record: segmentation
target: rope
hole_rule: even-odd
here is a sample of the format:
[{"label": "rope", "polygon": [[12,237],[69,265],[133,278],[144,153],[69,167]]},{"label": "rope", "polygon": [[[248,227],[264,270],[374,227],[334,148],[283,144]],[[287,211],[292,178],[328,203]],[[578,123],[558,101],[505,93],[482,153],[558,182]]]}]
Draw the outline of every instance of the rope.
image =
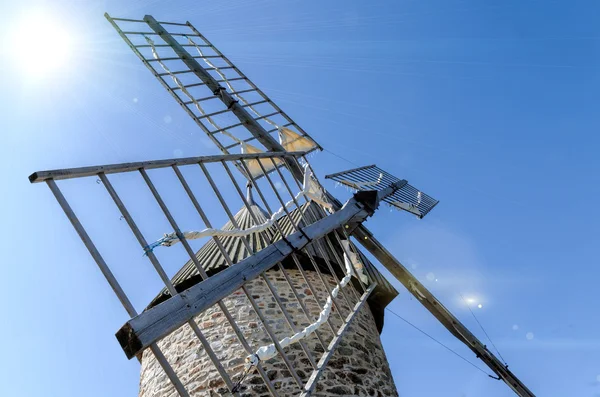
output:
[{"label": "rope", "polygon": [[474,312],[473,312],[461,293],[460,295],[462,300],[464,301],[467,306],[473,317],[487,338],[502,360],[504,362],[505,366],[508,366],[506,361],[503,357],[498,349],[476,316]]},{"label": "rope", "polygon": [[[314,332],[327,321],[332,311],[333,301],[332,297],[336,298],[340,290],[348,284],[352,276],[352,265],[345,252],[344,251],[345,274],[344,278],[336,286],[328,297],[324,306],[317,320],[300,331],[290,337],[286,337],[279,341],[280,348],[285,348],[291,344],[296,343],[312,334]],[[246,357],[247,366],[250,365],[255,365],[259,361],[265,361],[276,356],[278,354],[274,343],[265,346],[261,347],[253,354]]]},{"label": "rope", "polygon": [[[242,237],[250,234],[262,232],[273,226],[276,220],[282,216],[287,208],[291,206],[303,196],[329,209],[332,208],[331,204],[325,201],[324,193],[320,185],[313,179],[311,169],[305,165],[304,174],[303,189],[297,193],[295,197],[287,202],[279,209],[264,223],[244,229],[235,228],[230,230],[207,228],[201,231],[190,231],[181,233],[182,237],[187,240],[218,236],[225,237]],[[181,240],[176,231],[165,235],[161,238],[143,248],[146,256],[159,246],[171,246],[177,243]]]},{"label": "rope", "polygon": [[[192,231],[182,233],[183,237],[187,240],[218,236],[225,237],[242,237],[251,234],[261,232],[271,227],[279,217],[283,215],[284,211],[294,203],[294,200],[290,200],[276,212],[264,223],[250,227],[246,229],[240,229],[236,228],[228,230],[208,228],[201,231]],[[146,247],[144,251],[150,252],[155,248],[159,246],[171,246],[179,242],[180,239],[175,232],[166,234],[160,239]],[[297,200],[305,194],[303,190],[296,195],[294,199]]]},{"label": "rope", "polygon": [[251,370],[256,364],[253,363],[247,366],[246,366],[242,374],[236,383],[231,390],[231,393],[234,394],[238,392],[240,390],[241,384],[245,379],[250,372]]},{"label": "rope", "polygon": [[390,309],[386,307],[386,310],[415,329],[449,351],[478,370],[486,375],[491,378],[500,380],[500,378],[492,375],[464,357],[452,349],[436,339],[432,336],[401,316]]},{"label": "rope", "polygon": [[353,165],[357,167],[360,167],[360,165],[355,162],[348,159],[342,156],[327,149],[324,149],[322,150],[336,157]]}]

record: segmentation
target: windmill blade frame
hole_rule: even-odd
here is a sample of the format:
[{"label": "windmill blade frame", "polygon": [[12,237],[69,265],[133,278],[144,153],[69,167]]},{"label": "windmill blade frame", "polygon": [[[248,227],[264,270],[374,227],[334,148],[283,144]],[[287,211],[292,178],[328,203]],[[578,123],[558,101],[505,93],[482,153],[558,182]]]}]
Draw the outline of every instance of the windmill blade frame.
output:
[{"label": "windmill blade frame", "polygon": [[[182,23],[159,22],[149,15],[140,20],[112,18],[106,12],[105,16],[132,50],[177,102],[224,154],[228,154],[237,147],[260,144],[270,151],[298,151],[299,147],[306,152],[323,149],[299,125],[278,106],[209,41],[188,22]],[[119,23],[133,24],[137,30],[123,30]],[[168,32],[165,26],[177,29],[176,32]],[[197,51],[199,55],[192,55],[188,50]],[[207,63],[207,67],[202,66],[201,62]],[[160,44],[153,43],[160,39]],[[279,134],[279,142],[275,137]],[[144,26],[147,30],[138,26]]]},{"label": "windmill blade frame", "polygon": [[[161,343],[186,326],[202,347],[205,359],[210,362],[228,391],[237,396],[235,364],[221,358],[223,352],[214,347],[214,341],[194,319],[213,307],[224,316],[237,337],[237,359],[258,355],[261,349],[256,351],[226,304],[238,292],[249,301],[274,352],[249,367],[258,371],[258,376],[271,395],[280,396],[281,391],[267,374],[266,359],[275,358],[277,363],[284,364],[294,380],[299,395],[308,396],[313,392],[331,357],[352,322],[375,290],[385,294],[385,284],[377,285],[382,278],[369,262],[365,261],[369,276],[366,285],[340,258],[347,254],[338,248],[344,238],[343,224],[360,222],[373,214],[373,199],[376,203],[399,188],[392,184],[385,192],[359,195],[346,204],[345,209],[328,215],[318,205],[306,207],[313,201],[299,193],[286,203],[274,182],[274,177],[267,174],[259,181],[253,178],[250,183],[270,212],[279,213],[263,246],[256,246],[254,232],[239,237],[245,254],[233,256],[223,248],[228,238],[217,235],[212,236],[227,263],[224,269],[209,269],[184,236],[175,215],[177,210],[165,200],[165,177],[160,171],[172,170],[171,179],[185,191],[191,204],[204,223],[210,228],[215,210],[209,215],[203,208],[187,177],[187,169],[199,167],[214,195],[235,228],[247,228],[265,221],[256,210],[253,197],[242,195],[243,179],[235,176],[230,170],[236,162],[245,168],[249,162],[257,160],[282,160],[286,158],[300,166],[300,158],[306,164],[305,153],[270,153],[209,156],[105,165],[35,172],[30,177],[30,182],[47,184],[131,318],[116,335],[129,359],[144,356],[144,363],[158,362],[169,378],[175,390],[182,396],[190,395],[189,385],[178,374],[178,363],[168,362]],[[104,238],[91,238],[57,182],[71,184],[95,177],[103,185],[114,205],[131,230],[145,256],[165,285],[167,295],[140,312],[133,305],[131,295],[117,280],[120,266],[110,267],[95,242]],[[166,264],[152,248],[139,220],[133,218],[139,203],[127,199],[133,192],[125,192],[118,180],[126,176],[129,183],[134,175],[143,181],[163,215],[174,230],[194,267],[196,278],[189,275],[183,280],[169,277]],[[287,324],[287,330],[276,329],[268,318],[268,310],[257,303],[257,295],[252,292],[261,281],[273,297]],[[314,310],[307,309],[305,300],[322,295],[306,274],[315,271],[323,284],[329,312],[323,320],[323,311],[316,321]],[[231,200],[225,200],[222,193],[231,185],[238,192],[247,223],[241,224],[241,219],[231,213]],[[297,350],[285,349],[290,344],[297,344],[304,353],[312,372],[307,379],[298,374]],[[291,192],[292,170],[286,167],[283,171],[277,168],[280,182]],[[291,294],[302,309],[294,313],[282,303]],[[272,268],[282,273],[288,287],[276,286]],[[290,272],[300,272],[307,286],[296,286]],[[303,341],[321,346],[320,358]],[[298,324],[321,322],[318,326],[310,325],[302,331]],[[272,203],[279,203],[285,211],[272,211]],[[332,290],[325,279],[333,280],[338,286]],[[108,237],[116,239],[118,235],[107,229]],[[142,192],[135,191],[134,197],[140,197]],[[146,284],[140,277],[136,284]],[[305,288],[310,291],[309,297],[305,297]],[[316,307],[323,305],[317,298]],[[146,350],[152,351],[153,358],[147,354]]]}]

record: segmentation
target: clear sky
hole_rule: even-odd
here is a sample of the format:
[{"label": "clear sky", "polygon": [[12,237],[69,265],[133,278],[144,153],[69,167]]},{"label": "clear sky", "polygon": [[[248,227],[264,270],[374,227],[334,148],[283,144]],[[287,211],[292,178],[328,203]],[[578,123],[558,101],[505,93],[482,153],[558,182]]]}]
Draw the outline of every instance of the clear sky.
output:
[{"label": "clear sky", "polygon": [[[359,165],[376,163],[442,201],[423,221],[399,212],[373,218],[368,226],[407,267],[486,344],[487,340],[459,295],[473,299],[472,308],[513,371],[540,397],[600,397],[600,263],[598,259],[600,171],[600,94],[600,3],[591,0],[283,1],[37,1],[24,0],[1,3],[0,120],[0,216],[3,232],[2,277],[4,288],[0,333],[3,358],[0,362],[2,396],[134,396],[137,391],[139,363],[126,360],[113,335],[127,317],[45,185],[29,185],[26,176],[37,170],[217,153],[198,129],[131,52],[102,15],[106,11],[115,16],[137,18],[150,13],[160,20],[191,21],[325,148]],[[505,385],[486,376],[396,318],[388,315],[382,338],[400,395],[407,397],[501,397],[513,395]],[[479,362],[397,283],[400,295],[389,307],[483,368]],[[312,159],[320,175],[354,166],[325,151]],[[139,298],[152,295],[156,287],[141,285]],[[118,215],[110,216],[103,232],[118,224]],[[89,221],[101,221],[105,215],[98,211]],[[135,284],[134,277],[123,270],[122,277]],[[325,184],[338,196],[348,193]],[[78,196],[80,202],[96,199]]]}]

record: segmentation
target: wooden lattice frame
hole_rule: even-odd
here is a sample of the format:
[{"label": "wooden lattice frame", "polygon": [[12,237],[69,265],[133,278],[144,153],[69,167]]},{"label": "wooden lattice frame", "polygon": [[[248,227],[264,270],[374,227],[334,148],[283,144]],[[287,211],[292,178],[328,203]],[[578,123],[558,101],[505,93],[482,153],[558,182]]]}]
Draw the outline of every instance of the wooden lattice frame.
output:
[{"label": "wooden lattice frame", "polygon": [[[373,213],[377,203],[400,187],[393,185],[378,193],[357,196],[334,214],[328,215],[323,211],[314,217],[317,221],[304,220],[305,228],[295,227],[295,231],[258,252],[253,252],[247,241],[242,239],[251,256],[234,265],[217,237],[213,237],[231,266],[209,278],[185,238],[181,238],[181,245],[195,264],[204,281],[182,292],[177,292],[157,256],[151,251],[147,251],[147,258],[171,294],[170,305],[159,305],[140,314],[134,307],[58,186],[57,180],[95,177],[103,185],[142,248],[148,247],[148,242],[109,179],[109,175],[117,175],[130,172],[139,173],[166,218],[179,237],[182,233],[168,206],[162,198],[150,174],[155,169],[170,167],[206,227],[211,227],[211,222],[179,168],[198,165],[230,221],[235,222],[230,206],[221,193],[223,181],[216,181],[207,169],[207,164],[218,164],[223,168],[243,204],[252,213],[238,180],[231,171],[233,164],[246,168],[248,162],[257,160],[280,161],[285,167],[276,169],[287,192],[291,193],[294,189],[287,181],[292,180],[301,188],[287,164],[292,162],[301,168],[300,161],[310,168],[303,153],[284,153],[211,156],[130,163],[37,172],[30,176],[31,183],[46,182],[62,208],[130,317],[121,330],[119,339],[128,357],[132,358],[147,348],[151,350],[180,395],[187,396],[188,392],[156,343],[182,325],[188,324],[200,341],[211,361],[230,391],[235,387],[232,377],[224,368],[193,318],[217,303],[248,354],[252,354],[250,347],[222,300],[238,289],[242,290],[252,305],[278,352],[304,396],[310,395],[344,333],[378,283],[371,277],[369,285],[358,283],[360,295],[354,287],[341,289],[340,297],[351,310],[343,316],[341,326],[336,330],[331,322],[326,323],[333,333],[333,339],[326,342],[318,332],[314,334],[325,351],[317,360],[305,344],[299,342],[313,368],[313,374],[303,383],[269,326],[263,312],[244,285],[258,276],[264,280],[285,318],[291,333],[296,332],[295,326],[302,319],[293,318],[286,310],[276,289],[264,273],[276,266],[283,272],[307,319],[313,322],[281,263],[284,258],[291,257],[299,270],[303,271],[296,254],[300,251],[309,257],[315,270],[321,274],[310,251],[323,253],[324,245],[340,244],[340,233],[344,234],[345,224],[355,227]],[[267,172],[261,186],[254,178],[250,180],[268,211],[272,211],[265,196],[271,195],[285,208],[284,198]],[[273,397],[279,394],[259,364],[258,371]],[[333,269],[344,262],[339,258],[335,262],[326,261],[330,272],[337,282],[340,269]],[[284,217],[293,224],[290,213],[292,207],[286,209]],[[324,286],[335,304],[330,287],[323,281]],[[302,204],[293,198],[295,208],[300,208]],[[312,286],[308,283],[312,295],[317,296]],[[340,304],[336,311],[341,317]]]}]

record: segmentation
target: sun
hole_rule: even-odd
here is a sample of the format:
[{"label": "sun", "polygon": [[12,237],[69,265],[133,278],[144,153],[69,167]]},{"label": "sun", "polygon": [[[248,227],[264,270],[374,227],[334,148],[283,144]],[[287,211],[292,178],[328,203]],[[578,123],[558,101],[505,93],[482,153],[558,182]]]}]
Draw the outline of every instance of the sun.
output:
[{"label": "sun", "polygon": [[8,38],[10,51],[8,55],[13,60],[16,67],[29,76],[44,76],[59,71],[67,64],[72,53],[72,38],[68,31],[60,20],[54,17],[49,13],[41,11],[36,11],[24,15],[17,20]]}]

